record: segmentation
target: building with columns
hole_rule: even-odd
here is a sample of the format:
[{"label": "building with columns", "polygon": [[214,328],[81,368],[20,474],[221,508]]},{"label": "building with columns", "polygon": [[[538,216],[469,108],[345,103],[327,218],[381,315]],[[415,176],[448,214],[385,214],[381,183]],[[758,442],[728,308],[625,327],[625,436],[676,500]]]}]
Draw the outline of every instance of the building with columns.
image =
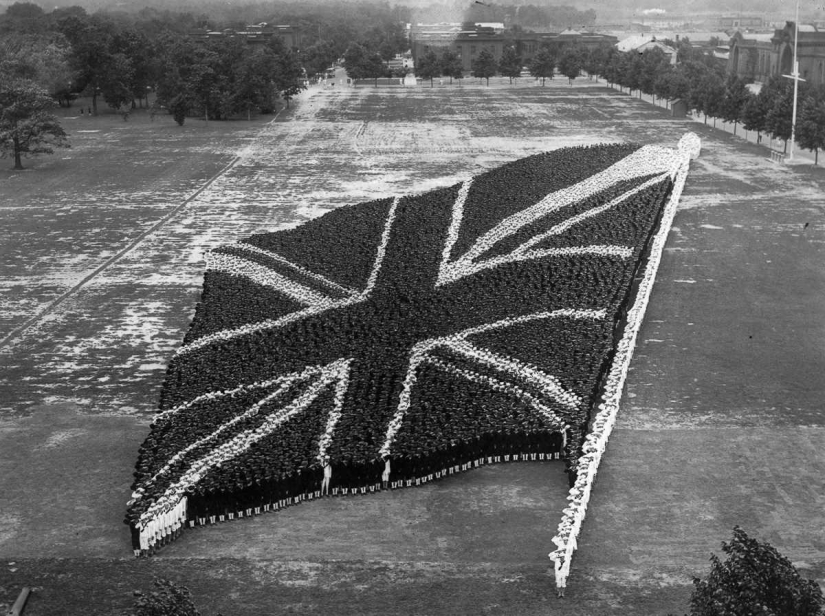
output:
[{"label": "building with columns", "polygon": [[[730,53],[728,63],[728,71],[764,83],[773,76],[788,75],[792,72],[794,47],[795,23],[788,21],[783,28],[775,30],[773,34],[767,33],[750,33],[736,32],[730,40]],[[825,85],[825,31],[812,25],[800,24],[797,48],[800,76],[814,86]]]}]

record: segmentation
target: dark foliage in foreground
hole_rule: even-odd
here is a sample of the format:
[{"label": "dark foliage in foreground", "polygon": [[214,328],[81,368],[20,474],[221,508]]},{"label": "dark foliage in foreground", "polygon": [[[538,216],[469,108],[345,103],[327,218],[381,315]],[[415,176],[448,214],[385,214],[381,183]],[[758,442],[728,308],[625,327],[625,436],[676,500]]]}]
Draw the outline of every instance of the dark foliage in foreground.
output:
[{"label": "dark foliage in foreground", "polygon": [[738,525],[733,532],[733,538],[729,543],[723,542],[722,549],[728,558],[723,562],[715,555],[711,556],[712,568],[706,580],[694,579],[694,589],[691,599],[691,616],[818,616],[822,614],[825,603],[821,589],[815,581],[802,578],[792,563],[769,544],[748,536]]}]

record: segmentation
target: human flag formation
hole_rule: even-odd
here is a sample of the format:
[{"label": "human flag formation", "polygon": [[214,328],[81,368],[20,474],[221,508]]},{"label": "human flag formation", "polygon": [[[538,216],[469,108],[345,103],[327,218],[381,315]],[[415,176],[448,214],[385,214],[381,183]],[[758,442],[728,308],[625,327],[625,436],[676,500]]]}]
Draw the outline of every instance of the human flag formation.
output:
[{"label": "human flag formation", "polygon": [[325,495],[351,495],[414,485],[497,461],[562,459],[573,485],[594,406],[598,401],[638,285],[634,284],[672,194],[679,170],[687,166],[683,149],[619,144],[566,148],[521,159],[447,188],[342,207],[293,229],[257,235],[209,252],[202,297],[184,343],[171,360],[150,434],[140,449],[127,516],[136,555],[147,554],[178,536],[183,528],[254,515]]}]

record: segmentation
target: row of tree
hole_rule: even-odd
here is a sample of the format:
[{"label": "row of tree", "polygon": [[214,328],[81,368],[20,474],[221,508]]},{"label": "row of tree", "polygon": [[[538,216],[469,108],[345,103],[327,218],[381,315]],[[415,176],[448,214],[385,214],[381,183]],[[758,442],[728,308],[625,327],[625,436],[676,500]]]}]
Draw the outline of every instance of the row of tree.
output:
[{"label": "row of tree", "polygon": [[180,125],[188,113],[197,113],[207,119],[224,119],[242,113],[249,118],[253,112],[272,113],[275,109],[276,99],[280,97],[289,105],[289,101],[307,86],[304,73],[296,53],[285,48],[279,38],[270,39],[265,45],[251,46],[241,39],[221,38],[199,41],[188,38],[179,38],[170,42],[161,59],[162,71],[156,82],[156,105],[168,108]]},{"label": "row of tree", "polygon": [[[689,110],[715,122],[717,118],[733,124],[735,133],[740,124],[745,130],[757,132],[759,141],[763,132],[783,141],[786,149],[792,130],[793,85],[790,79],[774,78],[757,90],[750,87],[750,80],[726,72],[726,66],[703,51],[693,47],[686,38],[677,43],[665,41],[676,50],[676,63],[658,47],[640,54],[619,52],[613,44],[588,48],[575,45],[545,45],[525,63],[532,77],[542,80],[542,85],[557,73],[564,75],[571,82],[584,72],[592,76],[599,76],[622,89],[668,101],[684,100]],[[825,148],[825,89],[802,82],[799,87],[797,122],[795,128],[795,139],[799,146],[814,152],[816,165],[819,151]],[[486,79],[497,74],[508,77],[511,82],[522,74],[524,64],[513,46],[507,46],[497,62],[490,50],[482,50],[472,65],[472,76]],[[439,54],[432,49],[418,60],[416,76],[432,81],[436,77],[462,78],[461,61],[453,50],[446,48]]]},{"label": "row of tree", "polygon": [[[542,47],[526,64],[531,76],[542,80],[543,86],[548,78],[552,80],[557,70],[572,81],[579,75],[583,67],[583,57],[580,49],[573,46],[560,47],[547,45]],[[522,75],[525,66],[523,59],[517,52],[514,46],[504,46],[501,58],[497,60],[490,49],[482,49],[472,63],[471,73],[473,77],[485,79],[489,85],[489,78],[498,75],[508,77],[511,83]],[[418,59],[415,69],[416,76],[431,82],[437,77],[449,77],[451,84],[453,78],[460,79],[464,77],[461,59],[456,52],[449,48],[445,48],[439,53],[432,49]]]},{"label": "row of tree", "polygon": [[[241,37],[205,37],[206,31],[243,31],[247,22],[236,20],[220,22],[206,16],[145,9],[135,13],[96,13],[90,16],[80,6],[46,12],[36,4],[17,1],[0,16],[0,58],[18,58],[33,68],[34,80],[64,106],[81,94],[90,95],[94,114],[101,98],[114,109],[126,110],[142,103],[150,91],[156,91],[159,105],[216,119],[257,110],[271,111],[277,97],[288,101],[303,86],[306,76],[324,72],[355,40],[384,62],[409,47],[397,8],[363,2],[347,4],[346,8],[326,4],[269,6],[281,10],[269,18],[279,23],[292,23],[301,35],[294,48],[287,49],[277,37],[264,44],[247,45]],[[261,23],[261,13],[251,16]]]},{"label": "row of tree", "polygon": [[[611,47],[596,48],[588,52],[579,49],[582,68],[592,75],[600,75],[610,83],[629,90],[668,101],[683,100],[691,112],[705,116],[705,121],[718,118],[733,124],[735,133],[740,123],[745,130],[757,132],[759,141],[763,132],[783,141],[785,149],[792,133],[793,85],[791,80],[780,77],[772,78],[758,89],[749,87],[752,81],[727,71],[725,65],[702,53],[691,48],[688,41],[682,41],[677,47],[678,62],[674,63],[660,49],[652,49],[642,53],[622,53]],[[795,138],[800,146],[813,152],[817,164],[819,150],[825,148],[825,88],[802,82],[799,87],[797,122],[795,128]]]},{"label": "row of tree", "polygon": [[[131,109],[150,103],[150,93],[154,93],[153,112],[166,109],[180,125],[189,114],[211,119],[224,119],[232,116],[274,112],[278,98],[288,103],[307,84],[307,76],[325,71],[354,40],[372,51],[370,58],[381,62],[407,49],[403,9],[364,2],[347,3],[346,7],[323,3],[244,6],[221,15],[219,6],[203,6],[211,15],[146,8],[136,12],[100,12],[90,15],[81,7],[58,8],[48,13],[32,2],[16,2],[0,16],[0,155],[13,155],[16,168],[22,168],[22,156],[52,152],[54,147],[68,147],[68,139],[52,109],[56,103],[69,107],[78,96],[90,96],[92,113],[97,114],[100,100],[127,118]],[[245,30],[247,23],[291,23],[301,35],[300,47],[288,48],[275,36],[264,44],[251,44],[232,32]],[[227,32],[225,36],[206,35],[217,30]],[[262,11],[276,10],[276,14],[262,15]]]},{"label": "row of tree", "polygon": [[268,112],[274,109],[276,98],[281,97],[287,101],[304,87],[304,73],[298,55],[285,47],[280,38],[274,37],[264,45],[249,45],[242,38],[224,37],[201,39],[169,31],[162,31],[151,37],[141,30],[126,26],[105,16],[74,13],[46,23],[54,28],[37,32],[9,32],[0,43],[0,62],[16,67],[17,76],[32,80],[63,105],[70,105],[73,98],[81,94],[90,95],[93,113],[97,113],[100,97],[113,109],[125,112],[146,100],[150,91],[157,92],[156,103],[171,110],[180,122],[187,112],[201,114],[208,119],[219,119],[242,113],[249,114],[254,110]]}]

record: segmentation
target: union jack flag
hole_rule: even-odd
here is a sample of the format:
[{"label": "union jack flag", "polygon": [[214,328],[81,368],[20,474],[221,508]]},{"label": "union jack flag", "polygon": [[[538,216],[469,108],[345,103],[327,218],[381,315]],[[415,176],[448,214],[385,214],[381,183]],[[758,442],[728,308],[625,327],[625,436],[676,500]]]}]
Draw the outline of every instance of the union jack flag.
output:
[{"label": "union jack flag", "polygon": [[653,146],[606,145],[564,149],[519,160],[454,186],[419,195],[382,199],[336,210],[294,229],[259,235],[215,249],[208,255],[203,295],[184,343],[170,363],[158,413],[138,459],[136,489],[128,517],[136,534],[175,508],[179,518],[187,494],[204,494],[217,485],[242,490],[260,477],[282,477],[297,472],[426,456],[453,444],[512,431],[555,433],[568,428],[573,437],[572,452],[580,445],[643,253],[672,187],[678,158],[673,150]]}]

